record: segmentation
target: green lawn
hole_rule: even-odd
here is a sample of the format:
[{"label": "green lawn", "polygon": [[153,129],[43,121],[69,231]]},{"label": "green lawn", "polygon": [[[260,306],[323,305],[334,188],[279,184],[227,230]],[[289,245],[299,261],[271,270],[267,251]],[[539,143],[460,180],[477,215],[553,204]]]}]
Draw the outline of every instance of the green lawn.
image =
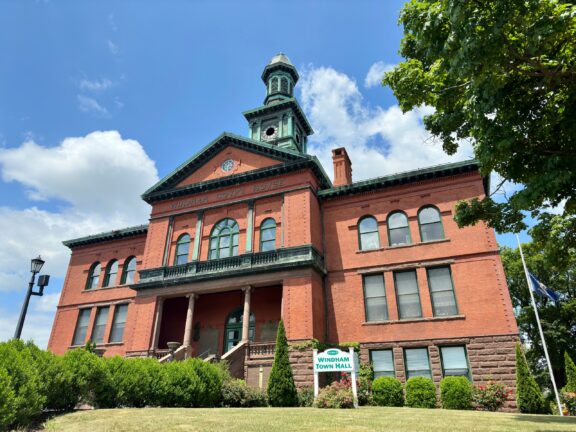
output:
[{"label": "green lawn", "polygon": [[87,431],[91,432],[106,431],[136,431],[140,432],[173,430],[180,431],[264,431],[268,432],[281,431],[325,431],[336,432],[340,430],[361,431],[381,430],[385,431],[507,431],[547,431],[576,431],[576,418],[561,418],[557,416],[523,415],[516,414],[461,411],[396,408],[364,407],[356,410],[334,410],[306,408],[199,409],[155,408],[101,410],[78,412],[53,418],[46,423],[46,429],[50,431]]}]

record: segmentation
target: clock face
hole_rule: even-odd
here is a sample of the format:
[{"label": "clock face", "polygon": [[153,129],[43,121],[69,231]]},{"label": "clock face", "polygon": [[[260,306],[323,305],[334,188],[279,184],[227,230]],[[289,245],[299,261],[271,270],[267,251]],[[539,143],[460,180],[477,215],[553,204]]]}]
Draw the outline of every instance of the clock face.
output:
[{"label": "clock face", "polygon": [[262,140],[269,141],[276,139],[278,134],[278,130],[277,126],[273,125],[270,126],[266,127],[265,127],[261,134],[261,136]]},{"label": "clock face", "polygon": [[231,159],[227,159],[229,160],[225,160],[221,165],[221,170],[224,172],[230,172],[234,167],[234,161]]}]

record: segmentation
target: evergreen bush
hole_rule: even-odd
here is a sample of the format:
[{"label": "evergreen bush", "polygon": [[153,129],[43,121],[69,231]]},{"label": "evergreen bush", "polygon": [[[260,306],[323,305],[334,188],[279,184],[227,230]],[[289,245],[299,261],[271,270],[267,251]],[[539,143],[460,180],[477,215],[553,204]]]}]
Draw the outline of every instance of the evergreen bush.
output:
[{"label": "evergreen bush", "polygon": [[467,410],[472,409],[473,388],[471,383],[466,377],[460,376],[448,376],[443,378],[440,384],[440,397],[442,406],[444,409]]},{"label": "evergreen bush", "polygon": [[547,413],[546,404],[539,387],[533,376],[531,374],[521,349],[520,344],[517,344],[516,349],[516,396],[518,408],[522,413],[527,413],[538,414]]},{"label": "evergreen bush", "polygon": [[101,358],[89,351],[83,348],[78,348],[66,352],[61,360],[62,363],[58,365],[58,369],[62,376],[61,380],[68,393],[65,400],[69,406],[61,407],[64,409],[72,409],[77,403],[83,403],[91,405],[95,405],[100,395],[108,386],[108,375],[104,363]]},{"label": "evergreen bush", "polygon": [[267,392],[269,404],[274,407],[293,407],[298,405],[298,399],[293,377],[292,370],[289,360],[288,345],[282,319],[278,326],[274,361],[268,383]]},{"label": "evergreen bush", "polygon": [[262,390],[249,387],[244,380],[236,379],[232,379],[222,384],[222,406],[227,407],[259,407],[266,406],[266,395]]},{"label": "evergreen bush", "polygon": [[372,386],[374,379],[374,372],[372,364],[368,364],[362,363],[360,366],[358,376],[358,402],[361,406],[373,404]]},{"label": "evergreen bush", "polygon": [[379,406],[383,406],[400,407],[404,405],[403,387],[400,381],[393,377],[380,377],[375,379],[372,385],[372,397],[375,404]]},{"label": "evergreen bush", "polygon": [[565,370],[567,382],[564,390],[568,392],[576,392],[576,365],[572,359],[567,352],[564,353],[565,365]]},{"label": "evergreen bush", "polygon": [[13,401],[11,404],[13,410],[9,420],[1,420],[13,427],[25,427],[31,424],[34,419],[41,414],[46,398],[42,392],[41,378],[39,374],[33,357],[22,341],[18,340],[13,340],[0,343],[0,366],[8,374],[12,392],[7,390],[6,395],[8,402],[9,394],[13,393]]},{"label": "evergreen bush", "polygon": [[405,405],[409,407],[420,408],[436,408],[436,389],[434,383],[430,378],[422,377],[413,377],[407,380],[406,386]]}]

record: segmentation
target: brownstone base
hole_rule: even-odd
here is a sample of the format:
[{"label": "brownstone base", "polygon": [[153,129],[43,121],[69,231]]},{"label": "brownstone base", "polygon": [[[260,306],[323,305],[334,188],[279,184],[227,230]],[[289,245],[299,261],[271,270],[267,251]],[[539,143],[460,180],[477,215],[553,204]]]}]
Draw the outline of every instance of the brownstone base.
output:
[{"label": "brownstone base", "polygon": [[[502,411],[516,411],[515,390],[515,346],[519,337],[515,335],[506,335],[504,336],[472,337],[452,339],[436,339],[432,340],[386,343],[373,342],[360,344],[360,361],[367,364],[370,360],[369,351],[376,349],[393,349],[396,377],[404,384],[406,379],[403,350],[405,348],[418,347],[428,347],[433,378],[438,387],[442,377],[442,370],[439,347],[451,345],[462,345],[466,346],[473,381],[474,385],[484,385],[489,381],[502,382],[513,392]],[[289,350],[289,356],[294,376],[296,387],[313,387],[313,349],[309,347],[294,348],[292,345]]]}]

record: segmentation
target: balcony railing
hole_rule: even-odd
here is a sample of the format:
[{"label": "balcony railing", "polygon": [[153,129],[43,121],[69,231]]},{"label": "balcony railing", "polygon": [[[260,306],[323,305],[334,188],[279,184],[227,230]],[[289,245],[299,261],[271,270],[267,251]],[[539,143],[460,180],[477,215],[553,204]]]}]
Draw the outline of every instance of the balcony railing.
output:
[{"label": "balcony railing", "polygon": [[231,276],[235,276],[241,273],[255,273],[293,267],[312,266],[325,273],[324,261],[319,252],[311,245],[296,247],[284,248],[273,251],[245,254],[239,256],[199,262],[193,262],[179,265],[140,270],[139,273],[140,277],[139,282],[132,287],[138,289],[152,287],[160,285],[185,283],[191,281]]}]

